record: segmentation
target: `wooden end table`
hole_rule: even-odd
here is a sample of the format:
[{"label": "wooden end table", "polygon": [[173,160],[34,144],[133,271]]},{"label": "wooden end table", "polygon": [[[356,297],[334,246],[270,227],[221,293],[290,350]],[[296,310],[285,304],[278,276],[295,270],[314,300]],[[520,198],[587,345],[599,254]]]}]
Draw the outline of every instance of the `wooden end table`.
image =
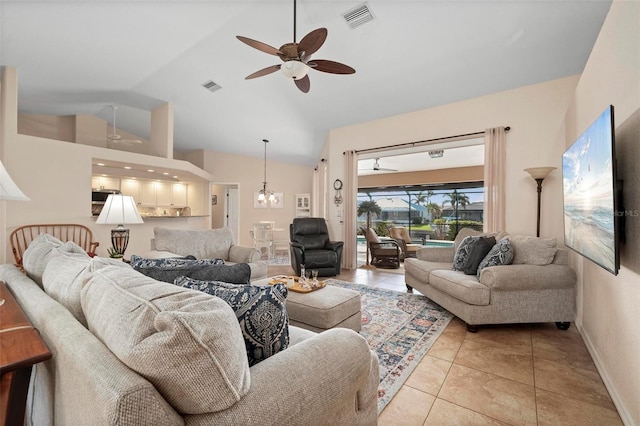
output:
[{"label": "wooden end table", "polygon": [[0,307],[0,426],[24,424],[25,407],[32,366],[37,363],[50,359],[52,355],[37,330],[32,325],[4,282],[0,282],[0,299],[5,301]]}]

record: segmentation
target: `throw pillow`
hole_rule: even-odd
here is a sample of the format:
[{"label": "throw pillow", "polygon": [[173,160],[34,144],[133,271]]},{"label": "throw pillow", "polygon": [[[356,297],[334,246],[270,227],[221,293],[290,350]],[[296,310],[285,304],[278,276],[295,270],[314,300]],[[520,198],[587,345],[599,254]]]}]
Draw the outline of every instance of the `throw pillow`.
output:
[{"label": "throw pillow", "polygon": [[464,273],[469,275],[477,273],[478,266],[490,250],[495,244],[495,238],[492,236],[468,236],[462,240],[458,248],[454,257],[453,268],[454,270],[463,271]]},{"label": "throw pillow", "polygon": [[153,259],[141,257],[142,256],[132,255],[130,261],[130,265],[135,268],[138,267],[174,267],[196,265],[221,265],[225,263],[224,260],[219,258],[215,259],[199,259],[197,260],[192,256],[173,258],[159,258]]},{"label": "throw pillow", "polygon": [[201,414],[225,410],[238,402],[249,391],[251,380],[244,342],[233,311],[224,301],[201,292],[177,287],[172,284],[158,282],[137,272],[122,262],[117,266],[102,258],[92,258],[90,278],[81,291],[81,304],[90,330],[123,363],[151,382],[172,407],[182,414]]},{"label": "throw pillow", "polygon": [[65,243],[57,238],[47,234],[38,234],[31,242],[23,254],[23,268],[28,276],[42,288],[42,276],[50,259],[58,253],[58,250],[70,253],[87,254],[82,248],[73,242],[70,241]]},{"label": "throw pillow", "polygon": [[91,257],[85,254],[62,251],[58,249],[54,249],[52,253],[54,253],[48,263],[42,275],[43,288],[47,294],[67,308],[72,314],[83,326],[87,326],[86,320],[82,310],[80,292],[87,279],[87,274],[90,267]]},{"label": "throw pillow", "polygon": [[550,238],[546,239],[532,236],[512,235],[510,239],[514,252],[513,264],[521,264],[546,265],[553,262],[557,249],[557,243],[556,238]]},{"label": "throw pillow", "polygon": [[480,263],[477,270],[477,276],[480,280],[481,271],[486,267],[502,265],[508,265],[512,263],[514,252],[513,248],[508,237],[499,241],[493,246],[489,252]]},{"label": "throw pillow", "polygon": [[134,269],[147,276],[157,280],[172,283],[180,276],[187,276],[195,279],[207,281],[218,281],[236,284],[250,284],[251,269],[249,265],[245,263],[239,263],[232,265],[187,264],[183,266],[156,266],[148,267],[136,266]]},{"label": "throw pillow", "polygon": [[218,297],[226,301],[234,309],[244,338],[250,367],[288,347],[289,341],[288,317],[285,305],[288,290],[284,284],[277,284],[270,286],[236,285],[213,281],[200,281],[185,277],[180,277],[173,283],[179,286],[199,290]]}]

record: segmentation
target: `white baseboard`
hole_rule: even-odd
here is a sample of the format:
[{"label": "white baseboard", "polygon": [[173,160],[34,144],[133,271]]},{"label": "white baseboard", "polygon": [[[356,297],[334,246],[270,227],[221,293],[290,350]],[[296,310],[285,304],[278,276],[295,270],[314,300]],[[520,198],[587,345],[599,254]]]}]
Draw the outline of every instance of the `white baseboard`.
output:
[{"label": "white baseboard", "polygon": [[618,394],[614,383],[609,376],[605,367],[589,336],[582,326],[582,325],[575,321],[575,325],[583,339],[588,350],[603,381],[605,386],[608,391],[622,421],[627,426],[638,426],[640,423],[635,423],[628,410],[627,410]]}]

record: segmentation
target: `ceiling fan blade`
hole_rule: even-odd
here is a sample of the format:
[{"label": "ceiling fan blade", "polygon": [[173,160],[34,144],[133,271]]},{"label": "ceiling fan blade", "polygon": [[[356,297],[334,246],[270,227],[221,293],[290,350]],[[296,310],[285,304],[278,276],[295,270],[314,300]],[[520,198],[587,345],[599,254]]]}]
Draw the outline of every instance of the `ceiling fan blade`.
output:
[{"label": "ceiling fan blade", "polygon": [[310,89],[310,80],[307,74],[306,76],[302,78],[294,81],[297,87],[304,93],[308,93]]},{"label": "ceiling fan blade", "polygon": [[278,65],[276,65],[270,66],[255,72],[244,78],[247,79],[251,79],[267,75],[274,72],[279,70],[281,66],[279,63]]},{"label": "ceiling fan blade", "polygon": [[305,52],[305,57],[309,57],[314,53],[322,46],[326,39],[328,33],[326,28],[319,28],[312,31],[303,38],[298,45],[298,52]]},{"label": "ceiling fan blade", "polygon": [[280,55],[284,55],[281,51],[273,47],[262,42],[245,37],[241,36],[236,36],[238,39],[249,46],[266,53],[277,56]]},{"label": "ceiling fan blade", "polygon": [[337,74],[352,74],[356,72],[353,68],[344,64],[338,62],[327,60],[323,60],[313,60],[307,64],[313,69],[323,72]]}]

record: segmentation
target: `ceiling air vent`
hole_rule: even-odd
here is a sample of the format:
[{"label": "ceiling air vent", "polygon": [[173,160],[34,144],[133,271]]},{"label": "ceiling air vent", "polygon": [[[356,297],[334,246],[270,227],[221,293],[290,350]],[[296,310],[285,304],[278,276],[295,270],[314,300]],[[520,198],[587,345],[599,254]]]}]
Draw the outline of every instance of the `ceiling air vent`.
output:
[{"label": "ceiling air vent", "polygon": [[343,14],[343,17],[352,30],[353,29],[370,21],[374,19],[374,17],[368,4],[366,2],[361,4],[353,9]]},{"label": "ceiling air vent", "polygon": [[222,88],[221,86],[210,80],[206,82],[201,85],[211,92],[214,92]]}]

